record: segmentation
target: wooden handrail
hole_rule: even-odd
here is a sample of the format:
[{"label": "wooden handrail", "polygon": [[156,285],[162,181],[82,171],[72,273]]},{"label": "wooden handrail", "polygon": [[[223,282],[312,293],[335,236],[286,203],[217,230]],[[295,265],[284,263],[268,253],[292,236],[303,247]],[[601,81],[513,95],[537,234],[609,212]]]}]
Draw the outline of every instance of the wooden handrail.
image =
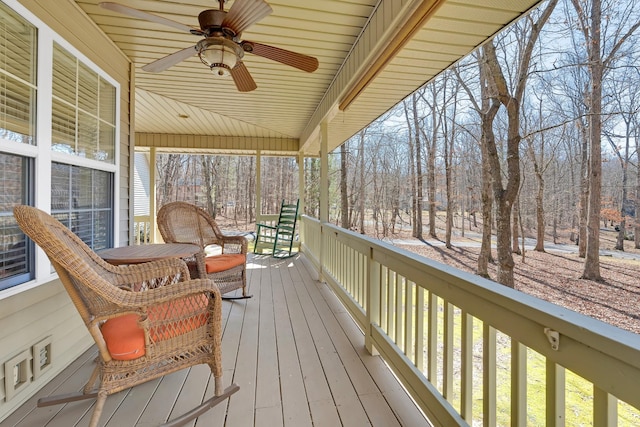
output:
[{"label": "wooden handrail", "polygon": [[[586,409],[598,425],[611,425],[608,420],[617,420],[617,399],[624,401],[621,411],[640,418],[640,342],[637,335],[477,276],[425,258],[374,239],[304,216],[301,221],[302,251],[336,293],[365,334],[365,344],[370,352],[379,352],[426,414],[438,425],[470,425],[482,417],[489,425],[504,424],[496,418],[509,413],[517,425],[526,425],[527,411],[545,411],[538,423],[567,418],[564,402],[570,377],[578,375],[592,385],[585,390],[584,402],[594,402]],[[545,408],[536,408],[526,388],[537,381],[546,396]],[[482,382],[483,404],[474,406],[474,383]],[[510,382],[497,381],[497,376],[510,378]]]}]

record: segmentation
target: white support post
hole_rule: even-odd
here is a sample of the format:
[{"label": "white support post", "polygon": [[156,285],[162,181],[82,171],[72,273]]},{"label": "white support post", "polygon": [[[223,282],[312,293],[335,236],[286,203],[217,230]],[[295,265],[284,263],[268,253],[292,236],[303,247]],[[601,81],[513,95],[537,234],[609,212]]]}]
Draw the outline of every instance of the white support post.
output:
[{"label": "white support post", "polygon": [[328,171],[328,124],[326,120],[321,123],[320,160],[321,160],[320,171],[320,192],[319,215],[321,232],[320,241],[320,245],[319,264],[320,262],[319,280],[324,282],[324,263],[326,258],[324,254],[326,247],[324,236],[324,225],[329,221],[328,214],[328,190],[329,186]]},{"label": "white support post", "polygon": [[261,222],[261,214],[262,216],[261,209],[261,150],[257,150],[256,155],[256,186],[255,184],[256,192],[256,224]]},{"label": "white support post", "polygon": [[299,151],[297,160],[298,164],[299,194],[299,206],[298,210],[300,214],[304,213],[305,209],[305,192],[306,182],[305,177],[304,162],[305,158],[303,153]]},{"label": "white support post", "polygon": [[157,191],[156,187],[157,155],[157,149],[151,146],[149,156],[149,172],[150,170],[149,179],[150,180],[149,187],[150,191],[149,198],[149,209],[150,227],[151,231],[150,236],[151,243],[159,242],[157,225],[156,206],[156,197]]},{"label": "white support post", "polygon": [[[305,190],[306,184],[305,180],[304,159],[304,154],[300,151],[297,158],[298,168],[298,185],[299,189],[298,194],[299,201],[298,210],[298,215],[301,216],[305,211]],[[306,237],[304,233],[304,227],[300,226],[298,229],[300,238],[300,245],[299,250],[302,251],[303,245]]]},{"label": "white support post", "polygon": [[329,222],[329,202],[328,200],[329,196],[328,159],[328,124],[326,120],[321,123],[321,131],[320,154],[321,161],[320,174],[320,199],[319,214],[321,223],[325,223]]}]

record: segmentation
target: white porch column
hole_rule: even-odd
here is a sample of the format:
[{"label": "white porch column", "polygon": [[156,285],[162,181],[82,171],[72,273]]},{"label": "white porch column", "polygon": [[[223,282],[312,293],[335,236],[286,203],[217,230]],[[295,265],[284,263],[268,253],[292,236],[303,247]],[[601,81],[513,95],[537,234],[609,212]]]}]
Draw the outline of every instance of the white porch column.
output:
[{"label": "white porch column", "polygon": [[329,221],[329,203],[328,199],[329,195],[328,162],[328,123],[326,120],[321,123],[320,130],[320,135],[321,139],[320,146],[320,157],[321,161],[320,174],[320,195],[319,218],[322,224]]},{"label": "white porch column", "polygon": [[156,209],[156,196],[157,192],[156,185],[156,176],[157,154],[157,149],[151,146],[149,156],[149,181],[150,179],[149,188],[149,209],[150,227],[151,231],[150,236],[151,243],[155,243],[161,240],[158,236]]},{"label": "white porch column", "polygon": [[261,216],[262,215],[261,210],[261,150],[257,150],[256,153],[256,223],[261,223]]},{"label": "white porch column", "polygon": [[299,151],[297,160],[299,171],[298,175],[299,183],[298,182],[299,188],[299,212],[300,214],[304,213],[305,205],[305,189],[306,185],[304,165],[304,160],[305,158],[303,153]]},{"label": "white porch column", "polygon": [[319,280],[324,282],[324,267],[325,251],[327,251],[324,234],[324,225],[329,221],[329,214],[328,190],[329,186],[328,171],[328,123],[325,119],[321,124],[320,129],[320,158],[321,162],[320,167],[320,191],[319,214],[321,234],[320,239],[320,245],[319,262],[320,266],[319,273]]}]

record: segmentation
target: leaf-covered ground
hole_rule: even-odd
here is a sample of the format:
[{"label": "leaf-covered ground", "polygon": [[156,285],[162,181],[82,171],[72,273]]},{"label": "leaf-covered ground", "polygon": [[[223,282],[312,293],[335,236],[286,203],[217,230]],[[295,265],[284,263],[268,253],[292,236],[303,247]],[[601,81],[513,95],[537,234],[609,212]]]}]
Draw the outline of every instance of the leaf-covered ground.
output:
[{"label": "leaf-covered ground", "polygon": [[[515,265],[515,288],[518,290],[636,333],[640,333],[640,261],[618,259],[611,257],[600,257],[600,266],[603,282],[580,279],[584,266],[584,260],[575,254],[557,253],[550,252],[542,253],[530,250],[525,252],[525,258],[523,262],[521,255],[514,254]],[[463,246],[455,246],[455,242],[453,249],[425,244],[395,245],[429,258],[475,274],[479,248]],[[490,266],[490,276],[496,278],[496,264]],[[604,240],[601,249],[613,249]],[[633,242],[626,242],[627,246],[631,247]]]}]

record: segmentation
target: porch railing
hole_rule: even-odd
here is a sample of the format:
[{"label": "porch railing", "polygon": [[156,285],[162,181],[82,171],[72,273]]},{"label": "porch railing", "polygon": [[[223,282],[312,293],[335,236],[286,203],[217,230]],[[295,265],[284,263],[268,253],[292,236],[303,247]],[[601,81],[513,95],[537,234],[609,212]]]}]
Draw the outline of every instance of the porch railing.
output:
[{"label": "porch railing", "polygon": [[370,238],[304,216],[301,222],[302,250],[337,294],[365,334],[365,344],[369,351],[380,353],[427,416],[438,425],[536,425],[559,426],[588,424],[598,426],[640,425],[640,339],[637,335],[476,276],[427,259]]},{"label": "porch railing", "polygon": [[152,243],[152,237],[153,231],[151,227],[151,219],[149,215],[143,216],[135,216],[134,221],[133,244],[141,244]]}]

